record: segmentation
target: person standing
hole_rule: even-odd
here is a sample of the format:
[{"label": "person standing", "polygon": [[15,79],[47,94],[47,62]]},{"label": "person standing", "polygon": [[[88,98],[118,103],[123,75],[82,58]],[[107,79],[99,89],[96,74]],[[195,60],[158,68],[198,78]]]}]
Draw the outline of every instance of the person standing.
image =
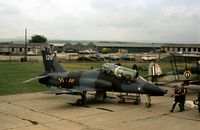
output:
[{"label": "person standing", "polygon": [[135,64],[133,64],[132,69],[138,71],[138,66]]},{"label": "person standing", "polygon": [[185,102],[187,91],[187,89],[183,86],[186,84],[182,83],[181,86],[181,92],[180,101],[181,99],[180,103],[181,101],[181,105],[183,112],[185,109],[184,108]]},{"label": "person standing", "polygon": [[175,96],[175,97],[172,108],[170,111],[171,112],[173,112],[175,107],[177,103],[179,104],[180,112],[182,112],[183,108],[182,110],[181,99],[181,90],[176,84],[174,87],[174,95],[171,96]]}]

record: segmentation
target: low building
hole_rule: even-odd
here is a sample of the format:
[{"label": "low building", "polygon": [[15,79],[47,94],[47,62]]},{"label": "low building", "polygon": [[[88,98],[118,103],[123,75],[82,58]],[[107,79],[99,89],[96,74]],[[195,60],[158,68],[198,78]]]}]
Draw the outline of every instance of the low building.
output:
[{"label": "low building", "polygon": [[187,52],[196,53],[200,53],[200,44],[181,44],[169,43],[165,43],[167,44],[163,44],[161,47],[161,50],[167,52],[167,53],[180,52]]},{"label": "low building", "polygon": [[[16,55],[24,55],[25,53],[25,44],[21,44],[17,43],[18,44],[12,43],[0,43],[0,55],[11,55],[9,54]],[[44,44],[38,43],[28,43],[27,48],[27,54],[34,55],[38,55],[41,49],[43,48]]]},{"label": "low building", "polygon": [[[76,52],[86,50],[91,50],[95,51],[100,52],[104,49],[108,49],[112,52],[127,53],[135,53],[142,52],[146,53],[151,52],[164,52],[168,53],[177,52],[183,52],[200,53],[200,44],[187,44],[167,43],[149,43],[129,42],[116,42],[108,41],[110,42],[104,41],[61,41],[63,42],[55,41],[57,42],[52,42],[43,44],[39,43],[28,43],[27,52],[28,54],[33,55],[38,55],[40,51],[44,46],[51,47],[54,51],[61,52],[68,52],[73,51],[73,53],[75,49]],[[25,53],[25,45],[22,40],[22,42],[20,43],[11,43],[7,42],[3,43],[0,43],[0,55],[10,55],[8,54],[17,55],[24,55]]]}]

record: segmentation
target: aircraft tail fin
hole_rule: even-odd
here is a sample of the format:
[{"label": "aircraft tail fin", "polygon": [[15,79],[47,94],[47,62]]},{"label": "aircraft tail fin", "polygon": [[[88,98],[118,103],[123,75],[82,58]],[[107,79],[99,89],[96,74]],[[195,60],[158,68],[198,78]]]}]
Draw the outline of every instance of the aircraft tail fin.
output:
[{"label": "aircraft tail fin", "polygon": [[65,71],[61,65],[60,64],[56,56],[54,56],[56,55],[51,53],[46,49],[41,51],[44,65],[45,71],[47,73],[63,72],[65,72]]},{"label": "aircraft tail fin", "polygon": [[149,78],[150,81],[155,82],[160,75],[162,75],[162,71],[160,67],[157,63],[153,62],[152,61],[149,65],[148,71],[148,75],[151,75],[150,79],[151,78],[150,80]]}]

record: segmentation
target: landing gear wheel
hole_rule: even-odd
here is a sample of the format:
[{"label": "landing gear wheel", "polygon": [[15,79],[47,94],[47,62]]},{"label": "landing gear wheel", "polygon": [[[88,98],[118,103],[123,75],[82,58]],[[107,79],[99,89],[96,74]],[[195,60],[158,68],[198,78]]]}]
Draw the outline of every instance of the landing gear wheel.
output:
[{"label": "landing gear wheel", "polygon": [[146,102],[145,105],[147,108],[151,107],[151,103],[150,102]]},{"label": "landing gear wheel", "polygon": [[106,92],[104,91],[96,91],[95,98],[96,101],[101,102],[107,97]]},{"label": "landing gear wheel", "polygon": [[80,94],[82,99],[78,99],[76,103],[77,106],[84,106],[86,103],[86,93],[82,93]]},{"label": "landing gear wheel", "polygon": [[82,99],[78,99],[76,103],[77,106],[83,106],[83,102]]},{"label": "landing gear wheel", "polygon": [[147,108],[151,107],[151,99],[150,95],[147,95],[148,99],[148,100],[145,104],[145,105]]}]

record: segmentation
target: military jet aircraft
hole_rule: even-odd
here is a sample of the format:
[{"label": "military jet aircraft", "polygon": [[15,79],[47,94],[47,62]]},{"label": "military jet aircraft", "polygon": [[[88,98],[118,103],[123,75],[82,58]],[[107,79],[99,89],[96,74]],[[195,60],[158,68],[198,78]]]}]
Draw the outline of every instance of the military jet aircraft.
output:
[{"label": "military jet aircraft", "polygon": [[46,49],[42,51],[43,61],[44,63],[45,73],[35,78],[26,81],[24,82],[28,82],[32,80],[39,79],[39,82],[45,85],[50,86],[55,86],[63,89],[59,89],[52,92],[57,95],[62,94],[80,95],[82,99],[78,99],[76,103],[79,107],[85,105],[86,101],[86,95],[87,91],[96,91],[95,97],[96,101],[103,101],[107,97],[106,93],[107,91],[116,92],[134,93],[141,94],[147,94],[149,98],[147,103],[149,107],[151,102],[150,96],[162,96],[168,92],[164,89],[148,82],[140,76],[139,76],[137,71],[127,68],[111,63],[104,63],[100,70],[83,70],[75,72],[65,71],[58,61],[55,55],[51,53]]}]

